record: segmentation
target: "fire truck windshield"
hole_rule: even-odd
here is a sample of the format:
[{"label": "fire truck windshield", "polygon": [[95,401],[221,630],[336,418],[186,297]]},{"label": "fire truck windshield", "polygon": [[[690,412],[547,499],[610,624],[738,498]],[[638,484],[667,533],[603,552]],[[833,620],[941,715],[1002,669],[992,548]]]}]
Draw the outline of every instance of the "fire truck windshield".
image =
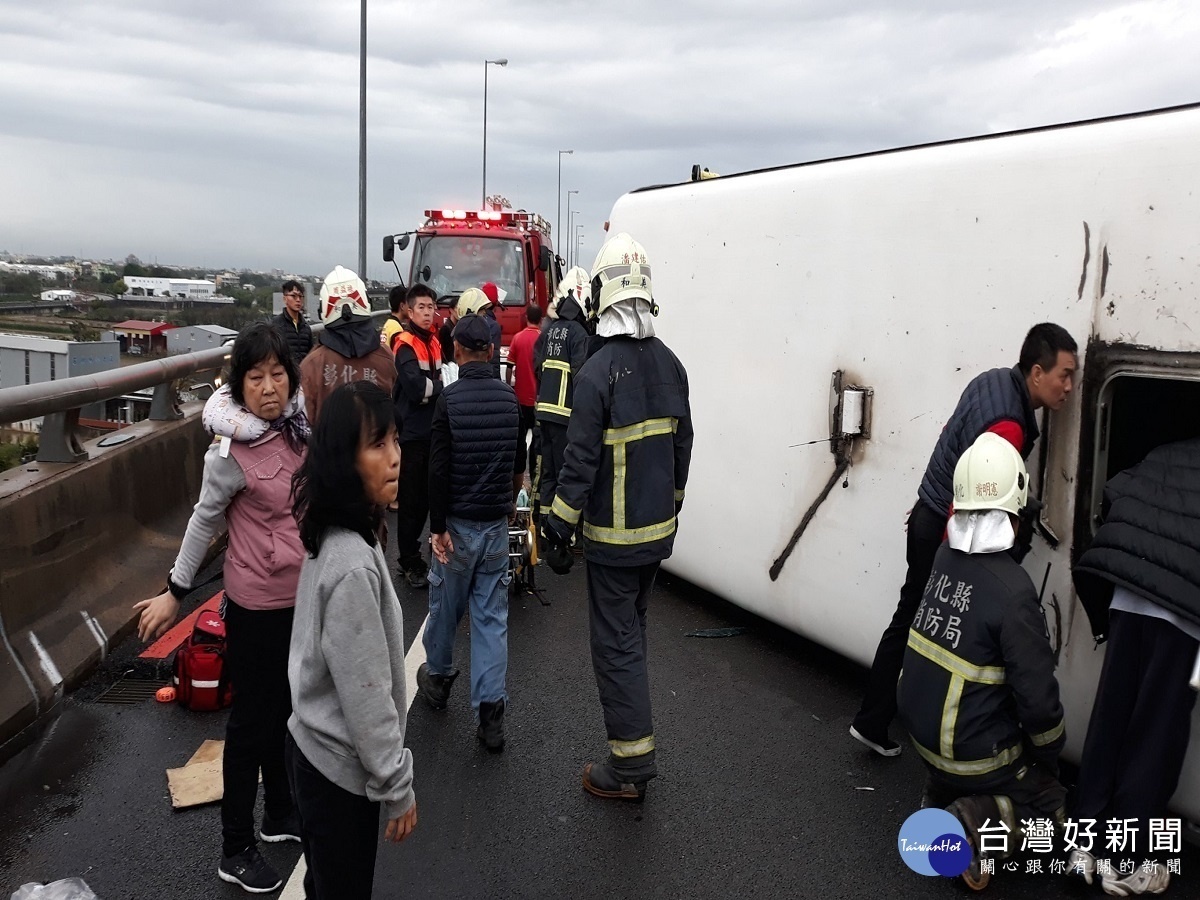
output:
[{"label": "fire truck windshield", "polygon": [[459,294],[471,287],[478,287],[489,281],[497,285],[504,306],[523,306],[526,302],[526,287],[524,253],[520,241],[487,235],[418,235],[413,252],[412,274],[414,282],[428,284],[441,297]]}]

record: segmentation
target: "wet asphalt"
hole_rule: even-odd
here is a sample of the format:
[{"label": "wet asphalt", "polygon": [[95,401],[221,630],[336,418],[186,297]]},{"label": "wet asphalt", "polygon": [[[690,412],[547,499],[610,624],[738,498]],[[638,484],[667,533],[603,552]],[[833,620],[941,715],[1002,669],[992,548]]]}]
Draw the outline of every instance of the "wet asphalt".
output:
[{"label": "wet asphalt", "polygon": [[[958,880],[927,878],[907,870],[895,848],[900,825],[916,807],[925,773],[911,751],[892,761],[877,758],[846,735],[866,675],[862,668],[667,575],[660,575],[650,606],[651,675],[660,773],[642,806],[599,800],[582,792],[578,775],[584,763],[605,755],[603,725],[590,663],[582,563],[566,578],[538,569],[550,606],[528,595],[510,606],[507,746],[503,755],[489,756],[476,742],[469,703],[468,628],[463,623],[455,662],[463,672],[446,711],[434,712],[417,696],[409,715],[407,741],[414,755],[419,825],[406,843],[379,847],[374,896],[448,898],[962,897],[970,895]],[[205,738],[223,738],[224,713],[191,713],[173,704],[108,705],[96,699],[125,673],[148,674],[133,659],[139,649],[133,638],[114,650],[89,681],[64,701],[61,713],[35,742],[0,768],[0,899],[24,883],[81,875],[102,900],[246,897],[243,891],[218,880],[219,806],[172,812],[163,769],[183,765]],[[995,899],[1100,897],[1101,892],[1061,876],[1000,873],[984,895]],[[424,618],[426,593],[400,586],[408,643]],[[1190,874],[1200,871],[1200,850],[1184,847],[1182,873],[1169,895],[1197,897]],[[301,853],[297,844],[262,845],[263,853],[287,879]],[[746,630],[723,638],[693,637],[689,631],[731,628]]]}]

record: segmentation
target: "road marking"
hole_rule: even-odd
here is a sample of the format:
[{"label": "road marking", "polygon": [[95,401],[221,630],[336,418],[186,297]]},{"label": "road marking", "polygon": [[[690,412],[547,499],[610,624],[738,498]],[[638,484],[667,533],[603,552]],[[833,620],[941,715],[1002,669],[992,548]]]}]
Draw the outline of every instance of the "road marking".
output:
[{"label": "road marking", "polygon": [[0,638],[31,693],[35,704],[35,718],[40,716],[40,698],[37,690],[24,664],[9,639],[2,615],[0,615]]},{"label": "road marking", "polygon": [[100,647],[101,659],[105,658],[108,648],[108,643],[107,638],[97,620],[93,617],[85,610],[80,610],[81,616],[91,632],[97,640]]},{"label": "road marking", "polygon": [[31,643],[38,657],[43,671],[46,676],[57,689],[61,688],[63,679],[54,662],[32,630],[29,635]]},{"label": "road marking", "polygon": [[[428,616],[421,624],[405,658],[406,704],[406,713],[411,707],[417,691],[416,672],[420,665],[426,661],[426,655],[423,643],[423,633]],[[304,857],[301,855],[278,900],[304,900],[305,896],[303,884],[307,869]]]}]

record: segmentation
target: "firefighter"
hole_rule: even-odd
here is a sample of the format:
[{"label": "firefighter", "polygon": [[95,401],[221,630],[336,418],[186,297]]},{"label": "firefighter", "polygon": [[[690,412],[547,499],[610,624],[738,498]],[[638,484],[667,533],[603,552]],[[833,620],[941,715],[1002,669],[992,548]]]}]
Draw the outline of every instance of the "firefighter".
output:
[{"label": "firefighter", "polygon": [[1021,819],[1049,819],[1062,826],[1066,791],[1058,781],[1058,757],[1065,743],[1063,713],[1054,672],[1055,660],[1033,582],[1011,553],[1021,512],[1028,499],[1027,471],[1019,453],[1007,440],[993,433],[984,433],[960,457],[953,475],[954,510],[909,634],[898,692],[898,713],[929,773],[923,806],[943,806],[960,820],[974,852],[972,862],[962,876],[970,888],[981,891],[990,878],[981,861],[991,848],[1004,857],[1005,847],[981,845],[981,829],[989,821],[1005,831],[1008,852],[1019,849]]},{"label": "firefighter", "polygon": [[693,437],[686,372],[676,356],[654,335],[651,272],[643,247],[624,232],[609,239],[600,250],[592,272],[591,295],[599,315],[597,332],[609,339],[576,376],[564,460],[550,510],[544,518],[544,534],[557,572],[570,567],[571,555],[561,558],[573,530],[581,523],[586,563],[592,657],[610,750],[606,761],[586,764],[582,776],[584,790],[599,797],[642,802],[648,781],[656,775],[655,744],[647,669],[647,603],[660,562],[670,556],[690,462]]},{"label": "firefighter", "polygon": [[[487,323],[493,344],[491,363],[494,378],[501,378],[501,365],[499,348],[502,340],[502,331],[495,312],[497,294],[494,285],[488,281],[482,288],[469,288],[461,294],[455,308],[455,318],[456,322],[468,315],[479,315]],[[487,292],[490,287],[492,293]]]},{"label": "firefighter", "polygon": [[563,463],[573,399],[573,383],[588,357],[589,334],[586,323],[591,296],[590,275],[581,267],[573,267],[561,281],[550,309],[551,322],[536,340],[534,348],[534,372],[538,383],[535,416],[539,432],[540,454],[537,476],[534,483],[535,502],[538,507],[549,509],[554,499],[559,471]]}]

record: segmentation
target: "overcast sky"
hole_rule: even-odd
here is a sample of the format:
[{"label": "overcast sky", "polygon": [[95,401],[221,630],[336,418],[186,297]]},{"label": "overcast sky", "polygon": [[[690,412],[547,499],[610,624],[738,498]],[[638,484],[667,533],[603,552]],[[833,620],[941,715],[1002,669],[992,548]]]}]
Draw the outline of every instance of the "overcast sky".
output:
[{"label": "overcast sky", "polygon": [[[414,227],[428,206],[478,207],[481,194],[484,59],[506,57],[509,66],[488,68],[488,189],[555,222],[558,149],[575,150],[562,158],[562,192],[574,189],[586,265],[599,247],[604,221],[619,194],[642,185],[685,180],[694,162],[724,173],[916,143],[1200,101],[1200,4],[1190,0],[1121,3],[1102,0],[751,0],[744,2],[465,0],[369,0],[368,51],[368,274],[384,278],[391,270],[378,256],[382,234]],[[357,260],[359,3],[355,0],[91,0],[0,0],[0,250],[120,258],[209,267],[233,266],[317,274]]]}]

